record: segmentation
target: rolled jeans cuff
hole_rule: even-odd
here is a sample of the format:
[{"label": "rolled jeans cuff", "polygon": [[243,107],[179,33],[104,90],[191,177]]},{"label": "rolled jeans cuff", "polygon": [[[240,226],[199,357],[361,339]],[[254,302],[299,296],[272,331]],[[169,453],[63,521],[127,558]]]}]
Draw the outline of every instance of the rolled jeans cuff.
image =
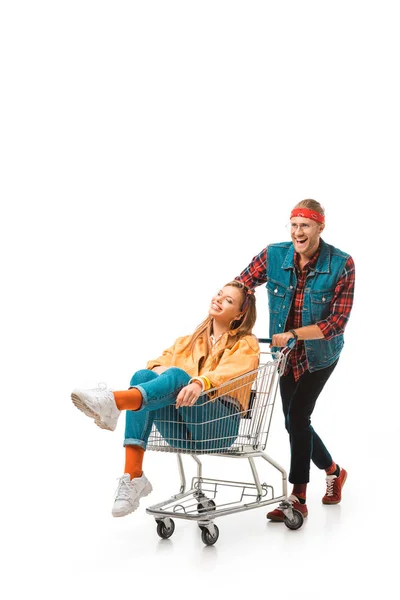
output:
[{"label": "rolled jeans cuff", "polygon": [[132,438],[125,438],[124,443],[124,447],[129,446],[138,446],[144,449],[145,451],[147,445],[143,440]]}]

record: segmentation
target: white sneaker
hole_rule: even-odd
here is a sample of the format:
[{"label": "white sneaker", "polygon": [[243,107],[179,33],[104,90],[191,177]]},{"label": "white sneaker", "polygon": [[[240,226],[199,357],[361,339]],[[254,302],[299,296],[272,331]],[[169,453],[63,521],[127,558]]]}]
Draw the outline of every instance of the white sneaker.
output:
[{"label": "white sneaker", "polygon": [[119,416],[121,412],[116,405],[113,393],[105,387],[98,387],[100,388],[90,390],[74,389],[71,395],[72,401],[76,407],[90,417],[94,419],[96,424],[100,427],[111,431],[115,430]]},{"label": "white sneaker", "polygon": [[129,474],[125,474],[119,478],[119,484],[116,492],[116,496],[113,508],[112,509],[112,515],[115,517],[120,517],[125,516],[133,512],[138,508],[140,499],[150,494],[153,488],[151,484],[143,473],[141,477],[131,479]]}]

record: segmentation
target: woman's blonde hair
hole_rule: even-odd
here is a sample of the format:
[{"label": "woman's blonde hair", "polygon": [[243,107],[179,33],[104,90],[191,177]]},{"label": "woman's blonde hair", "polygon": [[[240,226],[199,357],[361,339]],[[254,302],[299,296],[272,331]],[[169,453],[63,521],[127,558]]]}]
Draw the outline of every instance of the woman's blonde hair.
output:
[{"label": "woman's blonde hair", "polygon": [[307,208],[321,214],[325,216],[325,211],[321,204],[317,201],[312,199],[306,199],[297,203],[295,207],[293,208]]},{"label": "woman's blonde hair", "polygon": [[[232,286],[242,291],[242,297],[241,314],[238,319],[230,323],[226,344],[214,355],[211,368],[215,368],[219,361],[224,351],[233,347],[240,338],[247,335],[251,335],[256,319],[256,305],[254,293],[250,288],[238,280],[234,280],[226,284],[222,287]],[[213,317],[209,316],[196,328],[186,348],[189,355],[193,350],[198,339],[203,338],[205,344],[206,352],[205,361],[212,351],[212,347],[210,341],[210,337]]]}]

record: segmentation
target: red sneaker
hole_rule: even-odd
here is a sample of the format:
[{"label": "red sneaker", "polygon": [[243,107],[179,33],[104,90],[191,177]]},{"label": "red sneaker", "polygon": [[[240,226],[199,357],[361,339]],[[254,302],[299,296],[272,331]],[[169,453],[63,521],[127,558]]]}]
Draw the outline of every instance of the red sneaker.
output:
[{"label": "red sneaker", "polygon": [[347,471],[341,468],[340,471],[339,476],[331,475],[326,477],[326,487],[327,485],[326,493],[322,499],[322,503],[327,504],[338,504],[341,500],[341,496],[342,488],[347,478]]},{"label": "red sneaker", "polygon": [[[287,501],[291,503],[293,509],[298,510],[302,514],[304,518],[308,516],[308,512],[306,504],[301,504],[296,496],[290,495]],[[284,513],[279,509],[275,509],[267,514],[266,517],[267,518],[274,522],[283,522],[285,517]]]}]

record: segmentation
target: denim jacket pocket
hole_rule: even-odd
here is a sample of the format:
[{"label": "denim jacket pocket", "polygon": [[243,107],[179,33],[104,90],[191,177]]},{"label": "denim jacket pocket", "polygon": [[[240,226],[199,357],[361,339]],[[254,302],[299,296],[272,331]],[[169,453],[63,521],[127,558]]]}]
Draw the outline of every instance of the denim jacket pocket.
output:
[{"label": "denim jacket pocket", "polygon": [[324,319],[328,317],[330,312],[330,305],[332,300],[334,296],[334,291],[311,291],[310,293],[312,321],[315,322]]},{"label": "denim jacket pocket", "polygon": [[266,285],[268,293],[268,297],[269,309],[270,313],[279,313],[281,310],[286,293],[285,287],[280,284],[276,283],[272,281],[268,281]]}]

